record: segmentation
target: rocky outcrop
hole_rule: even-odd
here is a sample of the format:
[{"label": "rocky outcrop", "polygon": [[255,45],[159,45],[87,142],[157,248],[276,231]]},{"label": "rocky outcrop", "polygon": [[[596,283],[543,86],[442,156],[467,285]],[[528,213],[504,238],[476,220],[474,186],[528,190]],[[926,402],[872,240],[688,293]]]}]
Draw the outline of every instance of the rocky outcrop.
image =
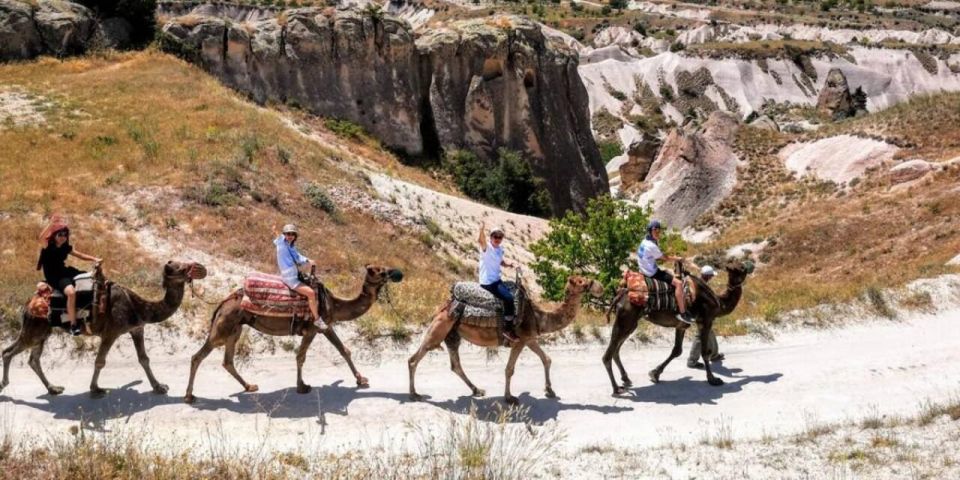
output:
[{"label": "rocky outcrop", "polygon": [[925,160],[916,159],[903,162],[891,168],[887,174],[892,184],[898,184],[908,182],[922,177],[933,169],[933,165]]},{"label": "rocky outcrop", "polygon": [[856,113],[856,108],[854,104],[854,100],[849,89],[846,77],[841,70],[837,68],[833,68],[828,73],[827,77],[818,97],[817,108],[818,112],[823,115],[833,119],[838,120],[852,116]]},{"label": "rocky outcrop", "polygon": [[779,132],[780,128],[778,124],[773,119],[766,115],[761,115],[748,124],[753,127],[764,130]]},{"label": "rocky outcrop", "polygon": [[80,4],[62,1],[42,0],[38,1],[0,0],[0,61],[27,60],[42,55],[51,55],[59,57],[84,53],[94,48],[123,48],[129,46],[134,32],[130,22],[123,18],[114,17],[98,22],[91,10]]},{"label": "rocky outcrop", "polygon": [[737,117],[722,111],[712,112],[702,127],[690,127],[685,130],[675,129],[667,136],[644,182],[645,191],[637,200],[642,205],[652,202],[654,215],[672,227],[680,228],[690,225],[702,214],[715,206],[732,191],[736,183],[736,168],[739,161],[733,149],[736,134],[739,125]]},{"label": "rocky outcrop", "polygon": [[583,207],[587,199],[608,190],[607,177],[590,130],[587,93],[577,73],[577,52],[546,37],[536,23],[515,16],[456,22],[427,31],[415,40],[410,25],[388,14],[369,10],[304,8],[284,11],[273,17],[238,23],[223,18],[193,13],[172,19],[163,28],[160,45],[199,64],[231,86],[250,95],[255,101],[294,103],[318,115],[348,120],[363,126],[387,146],[410,155],[438,155],[443,150],[468,149],[485,159],[494,160],[500,147],[522,152],[536,175],[544,179],[556,212]]},{"label": "rocky outcrop", "polygon": [[632,143],[627,150],[627,160],[619,168],[619,173],[621,181],[621,190],[626,192],[630,191],[632,187],[639,184],[645,180],[663,142],[659,139],[646,136],[645,137]]}]

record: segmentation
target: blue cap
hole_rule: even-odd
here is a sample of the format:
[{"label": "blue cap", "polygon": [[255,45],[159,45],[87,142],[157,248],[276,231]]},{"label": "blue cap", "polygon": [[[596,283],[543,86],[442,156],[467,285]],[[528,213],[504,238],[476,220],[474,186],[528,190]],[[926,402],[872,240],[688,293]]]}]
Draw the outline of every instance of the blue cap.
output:
[{"label": "blue cap", "polygon": [[647,227],[647,231],[650,232],[654,229],[656,228],[658,229],[662,228],[660,223],[659,220],[651,220]]}]

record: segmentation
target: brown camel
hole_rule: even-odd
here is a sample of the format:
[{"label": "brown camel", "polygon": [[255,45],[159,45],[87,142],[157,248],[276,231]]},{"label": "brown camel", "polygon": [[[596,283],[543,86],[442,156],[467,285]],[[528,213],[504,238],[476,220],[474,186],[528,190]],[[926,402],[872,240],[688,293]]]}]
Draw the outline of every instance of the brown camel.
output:
[{"label": "brown camel", "polygon": [[[516,362],[523,349],[528,346],[543,362],[546,382],[545,390],[547,398],[556,398],[550,379],[551,360],[538,343],[538,338],[542,335],[559,331],[571,324],[579,311],[583,294],[588,291],[596,298],[602,295],[603,287],[596,281],[578,276],[570,276],[567,282],[564,299],[558,307],[551,311],[545,310],[526,298],[520,310],[521,314],[517,319],[517,334],[520,339],[512,344],[505,372],[506,378],[504,401],[508,403],[517,403],[517,399],[511,395],[510,385]],[[420,347],[408,360],[409,374],[409,393],[412,400],[423,400],[422,396],[416,392],[414,383],[417,364],[430,350],[439,348],[441,342],[446,343],[451,363],[451,368],[466,384],[472,391],[473,396],[479,397],[485,395],[484,390],[478,388],[469,380],[462,369],[458,351],[461,337],[479,347],[498,347],[500,335],[496,326],[478,326],[468,317],[457,320],[451,312],[452,299],[435,315],[425,334]]]},{"label": "brown camel", "polygon": [[[162,322],[171,317],[180,306],[184,295],[185,284],[194,279],[204,278],[206,272],[202,265],[169,261],[163,268],[163,287],[166,292],[162,300],[154,302],[146,300],[128,288],[118,285],[112,285],[108,292],[106,311],[97,315],[97,319],[89,324],[89,334],[101,337],[99,349],[95,361],[95,369],[90,386],[91,397],[100,398],[107,392],[98,385],[99,374],[105,365],[107,355],[115,341],[123,334],[129,333],[133,341],[139,360],[155,393],[162,394],[167,393],[168,387],[157,381],[151,370],[144,342],[144,325]],[[42,371],[40,360],[46,340],[53,331],[47,318],[32,318],[25,308],[20,333],[15,342],[3,351],[3,379],[0,383],[0,391],[9,383],[8,375],[11,359],[26,349],[31,349],[28,364],[38,376],[51,395],[63,393],[63,387],[50,384]]]},{"label": "brown camel", "polygon": [[[648,373],[652,383],[658,383],[660,375],[668,364],[682,353],[682,343],[687,326],[676,319],[674,312],[659,312],[647,313],[630,302],[625,295],[619,294],[616,303],[616,319],[611,333],[610,342],[602,360],[612,383],[614,395],[623,394],[632,384],[622,364],[619,353],[624,342],[637,327],[639,320],[643,318],[656,325],[675,329],[675,338],[674,347],[666,360]],[[707,284],[697,277],[688,277],[695,282],[696,296],[688,307],[697,320],[704,366],[709,384],[715,386],[723,385],[723,381],[713,375],[707,350],[709,346],[707,339],[716,318],[728,314],[734,310],[742,295],[742,287],[747,277],[753,270],[752,262],[729,261],[724,267],[728,275],[728,289],[718,297]],[[611,359],[616,362],[623,382],[622,387],[616,383],[611,365]]]},{"label": "brown camel", "polygon": [[[206,342],[192,357],[190,375],[184,400],[188,403],[194,402],[193,387],[198,367],[214,348],[225,346],[223,367],[239,382],[248,393],[258,391],[258,385],[247,383],[234,368],[234,355],[244,324],[266,334],[274,336],[291,336],[291,317],[273,317],[256,315],[240,308],[241,296],[236,291],[217,307],[211,319],[211,327]],[[380,290],[389,281],[400,281],[402,275],[399,270],[378,266],[368,265],[361,291],[354,299],[340,299],[325,289],[325,302],[320,307],[320,315],[330,327],[323,333],[343,357],[357,380],[358,389],[370,386],[367,378],[362,376],[352,361],[350,352],[336,334],[332,327],[338,322],[353,320],[365,314],[376,300]],[[311,386],[303,382],[302,371],[307,351],[319,330],[310,322],[304,322],[304,326],[296,334],[303,337],[296,355],[297,369],[297,392],[302,394],[310,392]]]}]

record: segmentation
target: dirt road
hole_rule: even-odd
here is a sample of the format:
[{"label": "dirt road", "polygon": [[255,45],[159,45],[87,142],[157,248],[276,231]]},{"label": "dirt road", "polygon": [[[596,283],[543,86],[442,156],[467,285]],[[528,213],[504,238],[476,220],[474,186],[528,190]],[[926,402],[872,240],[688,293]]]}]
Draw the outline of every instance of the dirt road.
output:
[{"label": "dirt road", "polygon": [[[687,369],[684,355],[667,368],[659,385],[650,384],[645,373],[666,356],[669,347],[664,341],[651,345],[631,344],[624,348],[624,361],[636,385],[629,396],[615,399],[601,361],[603,345],[545,347],[553,359],[554,388],[561,398],[553,400],[543,398],[543,370],[533,353],[523,353],[512,388],[535,423],[557,422],[567,434],[567,448],[606,443],[639,446],[698,440],[708,430],[724,424],[739,439],[796,432],[818,423],[857,419],[869,415],[914,414],[925,399],[942,400],[960,391],[960,337],[955,328],[960,312],[956,310],[932,316],[917,316],[905,321],[871,322],[843,329],[802,331],[782,334],[773,342],[745,338],[720,341],[727,358],[716,370],[727,384],[714,388],[704,383],[702,371]],[[215,448],[255,446],[264,443],[275,449],[337,449],[402,442],[412,425],[441,427],[451,416],[464,415],[476,402],[478,415],[494,415],[500,407],[506,351],[488,361],[486,352],[473,348],[461,349],[466,372],[489,396],[478,401],[467,396],[468,390],[448,368],[446,352],[431,352],[418,371],[418,390],[431,396],[427,402],[413,403],[407,397],[406,348],[382,353],[377,363],[368,362],[360,368],[371,379],[371,389],[355,390],[347,367],[333,363],[337,356],[329,346],[317,341],[306,366],[306,380],[317,385],[310,394],[299,395],[294,391],[295,367],[292,353],[255,357],[240,368],[242,375],[261,387],[258,393],[238,393],[241,387],[221,368],[216,352],[200,368],[194,406],[181,403],[189,366],[189,352],[165,354],[156,334],[147,334],[156,375],[171,386],[169,396],[151,393],[131,346],[118,341],[99,383],[114,388],[105,399],[93,400],[86,395],[93,360],[73,361],[60,352],[50,350],[44,360],[48,377],[67,388],[63,396],[49,396],[25,363],[27,355],[19,356],[11,372],[12,384],[0,394],[0,422],[8,433],[29,438],[41,432],[59,436],[82,422],[87,429],[151,435],[178,447]]]}]

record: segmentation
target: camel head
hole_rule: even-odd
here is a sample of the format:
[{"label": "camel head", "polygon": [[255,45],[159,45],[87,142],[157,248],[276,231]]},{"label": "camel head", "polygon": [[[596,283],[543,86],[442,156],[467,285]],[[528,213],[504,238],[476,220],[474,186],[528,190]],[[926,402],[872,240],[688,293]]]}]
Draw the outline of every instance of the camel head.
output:
[{"label": "camel head", "polygon": [[736,260],[731,260],[725,263],[724,268],[728,274],[728,284],[733,285],[742,285],[745,281],[748,275],[754,271],[754,265],[752,261],[748,260],[744,261]]},{"label": "camel head", "polygon": [[573,275],[568,278],[566,289],[566,294],[581,294],[588,291],[593,297],[598,298],[602,296],[604,292],[603,286],[598,282],[592,279],[576,275]]},{"label": "camel head", "polygon": [[402,281],[403,277],[402,271],[381,266],[375,265],[366,265],[366,272],[365,283],[371,284],[378,287],[390,282],[398,283]]},{"label": "camel head", "polygon": [[164,265],[163,276],[163,281],[164,287],[172,285],[181,285],[196,280],[204,279],[207,275],[207,270],[202,264],[190,262],[183,262],[169,261]]}]

